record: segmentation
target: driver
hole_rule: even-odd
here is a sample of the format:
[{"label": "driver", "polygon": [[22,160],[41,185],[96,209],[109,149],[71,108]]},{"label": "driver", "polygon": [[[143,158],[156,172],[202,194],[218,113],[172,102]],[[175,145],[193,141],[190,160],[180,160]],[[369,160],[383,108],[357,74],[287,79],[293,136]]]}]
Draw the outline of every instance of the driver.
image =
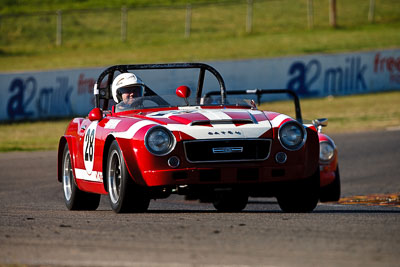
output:
[{"label": "driver", "polygon": [[114,101],[116,102],[119,109],[123,109],[130,108],[135,99],[135,98],[143,96],[144,92],[145,85],[139,77],[132,73],[122,73],[115,78],[112,84],[112,93]]}]

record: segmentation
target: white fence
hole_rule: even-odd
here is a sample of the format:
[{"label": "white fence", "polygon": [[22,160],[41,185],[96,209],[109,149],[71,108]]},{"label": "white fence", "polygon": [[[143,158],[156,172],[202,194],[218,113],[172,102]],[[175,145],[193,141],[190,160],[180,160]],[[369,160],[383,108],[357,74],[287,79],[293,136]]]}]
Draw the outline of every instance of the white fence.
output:
[{"label": "white fence", "polygon": [[[286,88],[294,90],[302,97],[324,97],[330,95],[342,95],[359,94],[400,89],[400,50],[384,50],[378,51],[354,53],[310,55],[306,56],[234,61],[206,62],[220,71],[225,80],[228,90],[237,90],[261,88],[266,89],[273,89]],[[32,120],[59,117],[68,117],[78,115],[85,116],[93,107],[93,85],[103,68],[80,69],[40,72],[0,73],[0,121]],[[165,74],[154,75],[155,70],[151,75],[143,77],[145,81],[155,84],[165,83]],[[187,75],[180,76],[179,72],[175,72],[174,81],[187,80]],[[168,93],[164,91],[156,91],[161,95]]]}]

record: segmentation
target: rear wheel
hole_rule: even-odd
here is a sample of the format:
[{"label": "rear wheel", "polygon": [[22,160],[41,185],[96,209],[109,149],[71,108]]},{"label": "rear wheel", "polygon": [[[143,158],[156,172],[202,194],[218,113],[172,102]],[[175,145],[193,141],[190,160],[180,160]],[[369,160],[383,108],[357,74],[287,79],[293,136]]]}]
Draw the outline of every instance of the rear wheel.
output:
[{"label": "rear wheel", "polygon": [[86,192],[82,191],[77,187],[73,173],[70,152],[67,143],[64,148],[62,162],[62,178],[63,192],[64,200],[66,205],[69,210],[95,210],[98,208],[100,201],[100,195]]},{"label": "rear wheel", "polygon": [[214,207],[219,211],[224,212],[238,212],[243,210],[246,206],[248,202],[248,195],[242,192],[232,190],[234,191],[225,191],[217,192],[215,198],[213,202]]},{"label": "rear wheel", "polygon": [[302,213],[309,212],[313,211],[317,205],[319,198],[319,169],[310,177],[302,181],[294,182],[281,189],[281,191],[277,197],[278,203],[281,209],[285,212],[292,212],[290,213],[298,212]]},{"label": "rear wheel", "polygon": [[330,184],[321,188],[320,199],[321,203],[322,202],[339,201],[341,192],[341,188],[340,177],[339,166],[337,166],[337,168],[335,172],[335,177],[334,181]]},{"label": "rear wheel", "polygon": [[106,176],[107,174],[107,185],[111,207],[115,213],[138,212],[145,212],[148,208],[150,200],[144,189],[134,183],[133,179],[130,176],[124,161],[122,153],[117,142],[113,141],[108,154]]}]

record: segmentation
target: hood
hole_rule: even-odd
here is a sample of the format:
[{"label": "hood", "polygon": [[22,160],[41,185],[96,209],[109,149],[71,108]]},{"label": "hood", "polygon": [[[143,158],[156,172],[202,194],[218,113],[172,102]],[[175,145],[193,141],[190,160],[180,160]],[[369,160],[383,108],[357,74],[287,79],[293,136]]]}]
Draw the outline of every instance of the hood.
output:
[{"label": "hood", "polygon": [[178,131],[187,135],[195,139],[245,138],[259,138],[273,127],[263,111],[246,109],[203,109],[199,107],[190,107],[186,108],[181,108],[177,110],[167,110],[148,113],[143,117],[163,125],[172,131]]}]

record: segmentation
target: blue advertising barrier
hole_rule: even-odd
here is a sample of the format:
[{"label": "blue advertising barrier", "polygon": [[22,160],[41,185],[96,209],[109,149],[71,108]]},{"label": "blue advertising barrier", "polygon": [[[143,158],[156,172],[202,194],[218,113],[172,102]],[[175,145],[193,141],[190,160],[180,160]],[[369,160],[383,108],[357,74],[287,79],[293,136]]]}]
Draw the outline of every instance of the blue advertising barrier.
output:
[{"label": "blue advertising barrier", "polygon": [[[303,56],[247,60],[206,62],[220,71],[226,82],[227,90],[240,90],[260,88],[265,89],[281,89],[285,88],[293,90],[303,97],[325,97],[331,95],[336,96],[396,90],[400,90],[400,49],[388,50],[352,53],[311,55]],[[93,87],[95,81],[104,68],[60,70],[40,72],[0,73],[0,121],[32,120],[81,115],[85,117],[94,106]],[[139,76],[153,88],[176,88],[174,82],[182,80],[182,84],[188,83],[192,76],[184,72],[175,71],[171,76],[171,73],[144,73]],[[173,94],[173,90],[161,89],[156,91],[162,94]],[[187,84],[194,87],[196,84]]]}]

